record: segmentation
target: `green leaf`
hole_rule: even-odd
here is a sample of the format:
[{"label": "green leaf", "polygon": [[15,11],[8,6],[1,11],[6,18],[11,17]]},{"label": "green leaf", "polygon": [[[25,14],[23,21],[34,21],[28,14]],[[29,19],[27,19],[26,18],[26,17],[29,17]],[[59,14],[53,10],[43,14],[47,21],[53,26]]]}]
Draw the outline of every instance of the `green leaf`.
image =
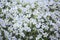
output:
[{"label": "green leaf", "polygon": [[56,2],[58,2],[58,0],[53,0]]},{"label": "green leaf", "polygon": [[25,7],[27,6],[27,3],[26,3],[21,6]]},{"label": "green leaf", "polygon": [[2,8],[0,8],[0,15],[2,12]]},{"label": "green leaf", "polygon": [[41,40],[42,40],[42,38],[38,39]]},{"label": "green leaf", "polygon": [[48,38],[46,37],[44,37],[44,40],[48,40]]},{"label": "green leaf", "polygon": [[50,7],[49,11],[54,12],[54,9],[51,9]]},{"label": "green leaf", "polygon": [[18,7],[18,12],[21,13],[23,11],[19,8]]}]

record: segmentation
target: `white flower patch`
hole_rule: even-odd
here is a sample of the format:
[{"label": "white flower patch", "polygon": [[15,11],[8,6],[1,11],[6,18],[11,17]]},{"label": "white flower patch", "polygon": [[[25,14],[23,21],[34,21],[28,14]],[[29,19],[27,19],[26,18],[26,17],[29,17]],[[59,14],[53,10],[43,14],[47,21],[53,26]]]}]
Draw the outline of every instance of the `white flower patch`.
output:
[{"label": "white flower patch", "polygon": [[60,35],[59,37],[60,33],[60,0],[0,0],[0,40],[60,40]]}]

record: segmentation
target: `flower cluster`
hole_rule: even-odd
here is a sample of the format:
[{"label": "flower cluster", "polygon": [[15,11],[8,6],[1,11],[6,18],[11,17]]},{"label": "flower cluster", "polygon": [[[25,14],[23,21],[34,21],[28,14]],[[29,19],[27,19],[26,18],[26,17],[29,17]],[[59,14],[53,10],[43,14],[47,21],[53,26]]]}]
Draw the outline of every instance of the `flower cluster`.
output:
[{"label": "flower cluster", "polygon": [[0,0],[0,40],[60,40],[60,0]]}]

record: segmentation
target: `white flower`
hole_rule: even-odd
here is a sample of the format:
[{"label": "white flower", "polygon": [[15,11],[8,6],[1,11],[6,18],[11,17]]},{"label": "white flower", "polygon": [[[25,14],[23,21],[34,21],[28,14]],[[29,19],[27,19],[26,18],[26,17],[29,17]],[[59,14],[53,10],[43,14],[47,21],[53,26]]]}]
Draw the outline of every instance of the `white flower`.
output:
[{"label": "white flower", "polygon": [[39,29],[39,30],[42,34],[44,31],[43,29]]},{"label": "white flower", "polygon": [[15,36],[14,37],[13,35],[12,40],[17,40]]},{"label": "white flower", "polygon": [[0,25],[5,28],[6,26],[4,20],[0,18]]},{"label": "white flower", "polygon": [[45,29],[48,30],[50,28],[47,26],[45,26]]},{"label": "white flower", "polygon": [[54,36],[50,35],[50,39],[53,40],[57,40],[59,39]]},{"label": "white flower", "polygon": [[14,29],[17,29],[15,28],[20,27],[20,24],[16,23],[13,25]]},{"label": "white flower", "polygon": [[33,4],[31,4],[31,8],[35,8],[35,5]]},{"label": "white flower", "polygon": [[40,25],[42,24],[36,24],[36,28],[40,28]]},{"label": "white flower", "polygon": [[30,21],[31,22],[34,24],[37,24],[36,20],[31,18]]},{"label": "white flower", "polygon": [[34,37],[32,36],[28,37],[31,39]]},{"label": "white flower", "polygon": [[39,40],[42,36],[42,34],[38,34],[40,35],[37,35],[36,40]]},{"label": "white flower", "polygon": [[23,37],[25,37],[25,34],[22,32],[19,34]]},{"label": "white flower", "polygon": [[51,5],[55,2],[53,0],[50,0],[49,5]]},{"label": "white flower", "polygon": [[48,33],[43,33],[44,37],[47,37],[48,35]]},{"label": "white flower", "polygon": [[4,7],[2,3],[0,1],[0,8],[3,8]]},{"label": "white flower", "polygon": [[44,19],[41,19],[41,22],[44,22]]},{"label": "white flower", "polygon": [[25,0],[31,4],[35,2],[37,0]]},{"label": "white flower", "polygon": [[4,30],[5,37],[8,38],[9,38],[9,32]]},{"label": "white flower", "polygon": [[54,28],[50,28],[50,31],[54,31]]},{"label": "white flower", "polygon": [[30,5],[28,5],[27,4],[26,9],[30,9]]},{"label": "white flower", "polygon": [[30,27],[24,27],[24,30],[28,32],[32,32],[31,31]]}]

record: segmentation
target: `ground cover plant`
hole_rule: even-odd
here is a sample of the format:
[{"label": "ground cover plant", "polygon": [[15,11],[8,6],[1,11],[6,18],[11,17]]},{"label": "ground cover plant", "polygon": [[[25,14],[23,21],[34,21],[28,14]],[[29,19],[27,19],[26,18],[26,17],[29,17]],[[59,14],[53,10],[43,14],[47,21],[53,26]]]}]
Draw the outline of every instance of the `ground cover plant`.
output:
[{"label": "ground cover plant", "polygon": [[0,40],[60,40],[60,0],[0,0]]}]

